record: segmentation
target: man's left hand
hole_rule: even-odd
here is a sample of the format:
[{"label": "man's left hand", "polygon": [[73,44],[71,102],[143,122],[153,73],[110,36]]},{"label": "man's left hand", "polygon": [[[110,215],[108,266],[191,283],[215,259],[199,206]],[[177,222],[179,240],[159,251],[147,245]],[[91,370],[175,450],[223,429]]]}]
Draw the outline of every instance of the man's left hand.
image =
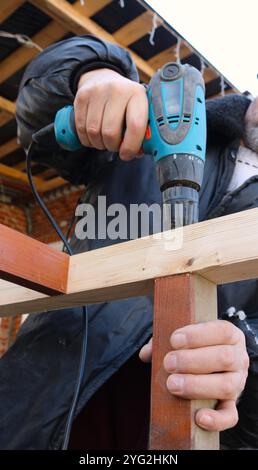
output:
[{"label": "man's left hand", "polygon": [[[218,403],[215,410],[207,408],[198,410],[195,417],[196,424],[204,429],[212,431],[221,431],[236,425],[238,418],[236,400],[244,389],[249,367],[249,358],[246,350],[245,337],[241,330],[227,321],[218,320],[202,323],[189,325],[173,332],[170,338],[170,342],[172,349],[164,358],[164,368],[169,375],[167,381],[167,387],[170,393],[178,397],[189,399],[216,399]],[[140,350],[140,357],[142,361],[147,362],[151,361],[152,347],[152,340]]]}]

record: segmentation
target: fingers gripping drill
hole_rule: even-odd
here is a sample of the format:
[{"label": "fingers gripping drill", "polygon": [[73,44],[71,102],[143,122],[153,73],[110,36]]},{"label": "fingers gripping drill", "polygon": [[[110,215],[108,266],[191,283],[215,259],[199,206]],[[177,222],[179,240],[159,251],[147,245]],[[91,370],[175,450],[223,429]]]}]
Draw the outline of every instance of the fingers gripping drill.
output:
[{"label": "fingers gripping drill", "polygon": [[[153,75],[148,87],[149,118],[143,145],[144,152],[153,156],[156,166],[159,183],[163,198],[165,220],[163,225],[166,229],[178,227],[198,222],[199,191],[202,183],[206,148],[206,120],[204,90],[204,83],[200,72],[195,68],[187,64],[167,63]],[[56,140],[61,147],[67,150],[74,151],[80,149],[82,146],[78,138],[75,125],[74,110],[72,106],[67,106],[57,111],[54,126]]]}]

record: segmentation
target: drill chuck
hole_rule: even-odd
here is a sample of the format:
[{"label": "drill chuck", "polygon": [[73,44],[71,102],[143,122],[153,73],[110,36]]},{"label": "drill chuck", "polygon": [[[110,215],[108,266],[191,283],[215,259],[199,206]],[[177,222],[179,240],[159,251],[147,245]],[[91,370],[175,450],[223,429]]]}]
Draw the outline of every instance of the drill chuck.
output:
[{"label": "drill chuck", "polygon": [[164,210],[164,222],[163,224],[165,229],[174,228],[187,225],[198,222],[199,214],[198,208],[199,206],[199,192],[202,182],[204,162],[199,158],[193,155],[183,154],[173,154],[166,158],[160,159],[156,165],[157,174],[163,198]]}]

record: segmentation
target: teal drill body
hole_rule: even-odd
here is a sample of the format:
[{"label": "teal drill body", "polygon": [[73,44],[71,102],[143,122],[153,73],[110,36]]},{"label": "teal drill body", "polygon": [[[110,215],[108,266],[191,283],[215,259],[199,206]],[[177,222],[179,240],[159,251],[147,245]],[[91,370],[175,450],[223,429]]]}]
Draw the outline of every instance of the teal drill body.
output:
[{"label": "teal drill body", "polygon": [[[198,221],[198,194],[202,183],[206,148],[206,133],[205,90],[202,75],[197,69],[187,64],[183,65],[171,62],[166,64],[154,74],[149,84],[148,89],[149,116],[148,125],[143,143],[143,149],[146,154],[151,154],[156,164],[158,180],[163,197],[166,217],[164,228],[172,228],[190,224]],[[76,132],[73,106],[67,106],[58,111],[54,124],[55,136],[59,145],[67,150],[74,151],[82,147]]]}]

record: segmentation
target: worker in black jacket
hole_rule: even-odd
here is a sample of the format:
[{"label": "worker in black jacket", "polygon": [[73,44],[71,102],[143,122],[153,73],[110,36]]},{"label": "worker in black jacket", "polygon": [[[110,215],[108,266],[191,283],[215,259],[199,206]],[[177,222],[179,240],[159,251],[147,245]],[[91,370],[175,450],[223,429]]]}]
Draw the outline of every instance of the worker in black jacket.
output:
[{"label": "worker in black jacket", "polygon": [[[56,111],[65,105],[74,103],[76,124],[80,140],[88,148],[70,154],[47,142],[41,142],[34,156],[36,161],[57,169],[59,174],[73,183],[87,185],[82,201],[97,206],[97,196],[106,195],[108,205],[118,202],[128,208],[131,203],[146,203],[161,202],[153,161],[148,155],[139,156],[139,151],[146,127],[148,107],[144,87],[139,83],[136,69],[127,51],[92,36],[82,36],[62,41],[48,48],[29,65],[22,80],[17,101],[18,134],[24,148],[28,149],[32,139],[32,134],[53,121]],[[171,393],[188,398],[212,397],[219,400],[217,410],[199,410],[195,418],[198,425],[208,430],[233,428],[221,434],[223,445],[234,448],[255,447],[258,435],[257,420],[258,413],[256,376],[257,372],[257,349],[255,345],[258,313],[257,280],[221,286],[219,293],[219,316],[232,322],[220,320],[210,323],[188,326],[171,336],[171,350],[163,361],[169,375],[168,388]],[[144,362],[150,359],[151,343],[146,344],[152,335],[152,301],[148,296],[95,305],[88,307],[89,325],[89,340],[86,369],[70,446],[88,449],[141,449],[147,446],[149,402],[149,366],[139,360],[138,353]],[[57,449],[61,447],[66,419],[74,388],[81,346],[81,308],[70,308],[60,311],[31,315],[22,326],[15,343],[0,361],[0,406],[1,418],[0,449]],[[200,196],[200,220],[231,213],[258,205],[258,173],[253,165],[251,176],[239,183],[235,173],[241,141],[244,137],[246,112],[251,102],[246,97],[234,95],[207,103],[208,143],[204,180]],[[97,238],[81,240],[74,236],[70,244],[76,253],[109,245],[114,240]],[[246,333],[248,351],[251,360],[248,379],[245,387],[248,365],[244,335],[240,328]],[[241,417],[237,425],[236,400]],[[248,328],[244,328],[243,314],[247,316]],[[178,367],[172,366],[173,358],[178,360]],[[125,121],[125,134],[122,142],[122,129]],[[194,360],[189,368],[189,353]],[[231,189],[233,176],[236,185]]]}]

